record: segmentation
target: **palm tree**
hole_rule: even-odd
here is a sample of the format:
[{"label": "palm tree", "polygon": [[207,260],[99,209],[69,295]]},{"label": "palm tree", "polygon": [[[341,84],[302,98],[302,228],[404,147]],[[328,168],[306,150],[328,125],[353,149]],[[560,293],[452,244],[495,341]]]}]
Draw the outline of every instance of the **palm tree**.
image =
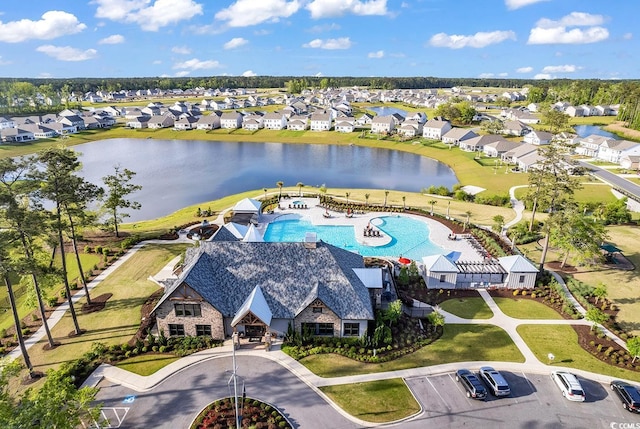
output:
[{"label": "palm tree", "polygon": [[403,206],[403,210],[406,210],[406,196],[402,196]]},{"label": "palm tree", "polygon": [[447,207],[446,218],[449,219],[450,217],[450,201],[448,201]]},{"label": "palm tree", "polygon": [[472,212],[471,211],[467,211],[465,212],[466,216],[466,221],[464,225],[463,230],[466,230],[467,226],[468,228],[470,224],[470,218],[472,214]]},{"label": "palm tree", "polygon": [[303,186],[305,185],[301,182],[299,182],[295,185],[299,188],[299,197],[303,196],[302,195],[301,191]]},{"label": "palm tree", "polygon": [[385,197],[384,200],[384,204],[383,204],[385,208],[387,205],[387,199],[389,192],[390,191],[386,190],[384,192]]},{"label": "palm tree", "polygon": [[350,192],[346,192],[345,194],[346,198],[346,202],[347,206],[349,204],[349,200]]},{"label": "palm tree", "polygon": [[436,200],[430,200],[429,203],[431,207],[430,214],[432,217],[434,214],[434,205],[438,203],[437,202]]},{"label": "palm tree", "polygon": [[264,197],[266,201],[267,195],[267,190],[268,190],[267,188],[263,188],[264,193]]},{"label": "palm tree", "polygon": [[365,195],[364,195],[366,204],[368,207],[368,202],[370,195],[369,193],[365,193]]},{"label": "palm tree", "polygon": [[284,184],[284,182],[282,181],[278,181],[276,184],[279,189],[279,202],[282,197],[282,188]]}]

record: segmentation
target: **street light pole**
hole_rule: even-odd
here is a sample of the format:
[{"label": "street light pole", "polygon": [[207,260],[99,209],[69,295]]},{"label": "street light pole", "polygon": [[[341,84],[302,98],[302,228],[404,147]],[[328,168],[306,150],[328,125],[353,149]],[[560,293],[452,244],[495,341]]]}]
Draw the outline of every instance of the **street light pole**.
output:
[{"label": "street light pole", "polygon": [[236,429],[240,429],[240,421],[241,417],[239,414],[238,402],[237,381],[237,376],[236,353],[236,347],[237,333],[234,333],[232,337],[233,344],[232,363],[233,368],[232,373],[233,382],[234,386],[234,397],[235,413]]}]

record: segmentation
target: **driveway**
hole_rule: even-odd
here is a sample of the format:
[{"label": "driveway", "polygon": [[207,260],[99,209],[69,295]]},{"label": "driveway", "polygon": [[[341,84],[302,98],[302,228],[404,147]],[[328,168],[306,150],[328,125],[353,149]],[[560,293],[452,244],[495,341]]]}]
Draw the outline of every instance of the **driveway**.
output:
[{"label": "driveway", "polygon": [[[96,399],[104,405],[103,413],[109,420],[110,428],[145,428],[152,424],[154,428],[179,429],[188,428],[194,417],[208,404],[220,398],[233,395],[228,385],[232,363],[231,357],[222,357],[200,362],[175,373],[152,389],[141,393],[104,380],[98,385],[100,389]],[[349,429],[358,427],[339,413],[311,388],[278,363],[264,358],[249,356],[237,356],[238,374],[244,379],[247,396],[269,403],[277,407],[293,424],[294,428],[322,428]]]}]

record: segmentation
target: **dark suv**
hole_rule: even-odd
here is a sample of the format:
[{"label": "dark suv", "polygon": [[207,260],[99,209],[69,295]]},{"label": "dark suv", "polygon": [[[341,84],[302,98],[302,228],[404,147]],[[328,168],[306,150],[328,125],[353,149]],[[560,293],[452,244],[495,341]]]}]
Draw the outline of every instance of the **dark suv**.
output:
[{"label": "dark suv", "polygon": [[623,408],[631,412],[640,413],[640,393],[638,389],[634,386],[626,382],[618,380],[615,380],[610,383],[611,390],[615,391],[619,397],[622,402]]},{"label": "dark suv", "polygon": [[461,369],[456,372],[455,380],[461,383],[465,388],[467,397],[471,398],[478,399],[486,400],[487,396],[487,390],[479,379],[475,374],[470,371],[466,369]]}]

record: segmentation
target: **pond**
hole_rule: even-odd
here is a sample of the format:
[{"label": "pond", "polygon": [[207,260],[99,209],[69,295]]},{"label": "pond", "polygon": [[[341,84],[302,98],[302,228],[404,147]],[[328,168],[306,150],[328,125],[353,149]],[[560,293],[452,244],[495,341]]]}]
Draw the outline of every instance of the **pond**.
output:
[{"label": "pond", "polygon": [[214,200],[228,195],[265,188],[275,188],[278,181],[284,182],[284,187],[294,187],[300,182],[305,184],[304,190],[309,191],[322,185],[332,188],[384,189],[417,192],[432,185],[451,188],[458,182],[453,170],[443,163],[413,154],[369,147],[301,144],[227,142],[139,139],[111,139],[74,146],[83,165],[82,175],[89,181],[102,186],[101,178],[113,173],[113,166],[118,165],[136,172],[133,182],[143,187],[129,198],[142,204],[141,210],[131,211],[128,220],[133,222],[161,217],[187,206]]},{"label": "pond", "polygon": [[396,108],[392,107],[370,107],[367,109],[373,111],[379,116],[383,116],[390,115],[396,113],[397,113],[405,117],[407,116],[407,112],[401,109]]},{"label": "pond", "polygon": [[575,125],[573,128],[575,129],[576,133],[579,137],[587,137],[593,134],[610,138],[618,140],[621,139],[617,135],[607,131],[603,130],[600,126],[592,125]]}]

